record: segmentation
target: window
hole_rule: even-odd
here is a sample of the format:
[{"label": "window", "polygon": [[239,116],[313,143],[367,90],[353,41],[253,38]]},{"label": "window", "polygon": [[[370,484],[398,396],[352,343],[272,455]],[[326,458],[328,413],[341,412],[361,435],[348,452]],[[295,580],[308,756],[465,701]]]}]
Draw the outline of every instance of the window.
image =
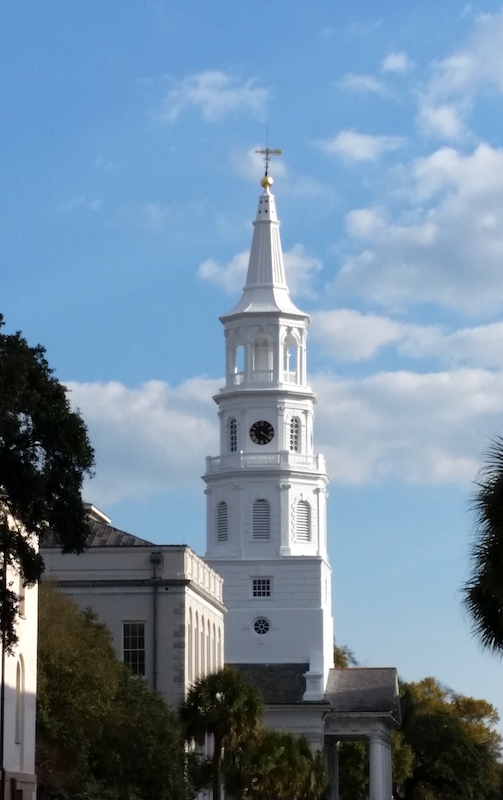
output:
[{"label": "window", "polygon": [[125,622],[123,625],[123,653],[124,662],[130,669],[133,674],[145,676],[145,622]]},{"label": "window", "polygon": [[235,418],[231,418],[229,423],[230,445],[230,452],[237,452],[237,422]]},{"label": "window", "polygon": [[205,648],[205,626],[204,615],[201,618],[200,644],[200,672],[203,676],[207,673],[205,658],[206,653]]},{"label": "window", "polygon": [[18,579],[18,613],[20,617],[25,618],[25,587],[23,577],[20,573]]},{"label": "window", "polygon": [[308,502],[302,500],[297,503],[296,514],[296,539],[299,541],[311,541],[311,509]]},{"label": "window", "polygon": [[266,540],[270,538],[270,509],[269,502],[263,499],[259,499],[254,502],[253,507],[252,532],[252,536],[254,540]]},{"label": "window", "polygon": [[252,589],[253,597],[271,597],[271,578],[252,578]]},{"label": "window", "polygon": [[217,504],[217,538],[219,542],[228,540],[228,508],[226,502],[222,501]]},{"label": "window", "polygon": [[194,642],[194,676],[197,680],[200,674],[199,647],[199,618],[196,610],[195,617]]},{"label": "window", "polygon": [[292,417],[290,424],[290,451],[298,452],[299,448],[299,432],[300,422],[298,417]]},{"label": "window", "polygon": [[24,709],[24,665],[21,658],[17,661],[16,672],[15,705],[15,741],[17,744],[21,743],[23,735]]},{"label": "window", "polygon": [[265,618],[258,618],[254,623],[254,629],[257,634],[262,635],[268,633],[270,626],[269,621]]}]

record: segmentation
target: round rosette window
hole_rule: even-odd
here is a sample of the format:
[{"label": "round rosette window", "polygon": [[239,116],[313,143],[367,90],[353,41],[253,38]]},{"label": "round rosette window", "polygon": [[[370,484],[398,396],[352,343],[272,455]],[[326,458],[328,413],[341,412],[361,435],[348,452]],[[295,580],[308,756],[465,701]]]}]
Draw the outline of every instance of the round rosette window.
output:
[{"label": "round rosette window", "polygon": [[254,628],[255,632],[259,635],[263,635],[269,632],[270,627],[270,623],[266,618],[260,617],[255,620],[254,624]]}]

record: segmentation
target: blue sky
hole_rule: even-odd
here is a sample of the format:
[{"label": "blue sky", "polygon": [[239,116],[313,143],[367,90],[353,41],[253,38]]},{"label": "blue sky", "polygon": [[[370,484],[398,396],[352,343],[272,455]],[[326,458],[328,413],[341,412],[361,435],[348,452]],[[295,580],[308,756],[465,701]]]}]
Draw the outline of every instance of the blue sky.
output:
[{"label": "blue sky", "polygon": [[503,433],[503,6],[498,3],[363,1],[353,5],[319,0],[308,3],[214,0],[99,2],[2,0],[0,39],[0,174],[1,310],[8,331],[21,329],[31,343],[44,343],[50,361],[86,420],[97,455],[96,475],[85,496],[110,515],[114,525],[159,542],[185,542],[204,553],[204,457],[218,453],[216,407],[211,398],[222,384],[224,347],[219,316],[234,307],[243,283],[262,166],[253,151],[266,143],[284,152],[271,166],[289,280],[296,303],[311,314],[309,361],[311,383],[320,396],[316,420],[317,449],[326,455],[331,475],[329,533],[337,640],[368,666],[394,665],[408,681],[432,675],[458,691],[491,700],[503,712],[503,663],[479,648],[460,606],[460,588],[467,575],[472,519],[469,505],[478,469],[490,438]]}]

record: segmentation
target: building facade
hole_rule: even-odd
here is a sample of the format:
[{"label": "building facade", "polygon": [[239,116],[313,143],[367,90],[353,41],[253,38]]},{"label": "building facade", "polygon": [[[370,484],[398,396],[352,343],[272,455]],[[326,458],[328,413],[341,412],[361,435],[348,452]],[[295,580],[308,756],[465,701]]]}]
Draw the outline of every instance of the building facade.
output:
[{"label": "building facade", "polygon": [[36,796],[35,751],[36,700],[38,605],[38,586],[24,587],[21,577],[15,570],[8,568],[6,578],[7,584],[16,588],[19,602],[16,629],[18,642],[11,652],[4,651],[0,640],[0,751],[1,761],[0,784],[0,797],[4,800],[33,800]]},{"label": "building facade", "polygon": [[175,705],[182,699],[188,686],[197,678],[222,666],[224,649],[224,612],[221,577],[186,545],[157,545],[114,528],[107,517],[93,507],[89,507],[90,527],[87,550],[80,555],[64,554],[51,540],[47,540],[41,550],[45,563],[45,577],[55,579],[60,588],[72,597],[82,608],[91,607],[110,631],[117,655],[128,664],[133,672],[144,677],[152,687],[160,691],[170,705]]}]

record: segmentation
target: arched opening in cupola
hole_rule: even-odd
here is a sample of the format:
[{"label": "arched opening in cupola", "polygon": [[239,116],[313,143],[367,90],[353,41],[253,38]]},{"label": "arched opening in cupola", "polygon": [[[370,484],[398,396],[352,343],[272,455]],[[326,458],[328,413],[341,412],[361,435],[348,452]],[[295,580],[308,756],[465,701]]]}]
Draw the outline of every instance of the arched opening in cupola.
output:
[{"label": "arched opening in cupola", "polygon": [[270,382],[273,377],[273,349],[271,337],[267,335],[260,335],[255,339],[253,351],[253,373],[254,381],[259,382]]},{"label": "arched opening in cupola", "polygon": [[293,334],[289,334],[284,340],[283,349],[283,373],[285,382],[294,383],[298,382],[299,347],[299,343],[297,339]]},{"label": "arched opening in cupola", "polygon": [[244,380],[245,362],[245,350],[244,345],[240,344],[235,346],[233,357],[233,382],[236,386],[242,384]]}]

